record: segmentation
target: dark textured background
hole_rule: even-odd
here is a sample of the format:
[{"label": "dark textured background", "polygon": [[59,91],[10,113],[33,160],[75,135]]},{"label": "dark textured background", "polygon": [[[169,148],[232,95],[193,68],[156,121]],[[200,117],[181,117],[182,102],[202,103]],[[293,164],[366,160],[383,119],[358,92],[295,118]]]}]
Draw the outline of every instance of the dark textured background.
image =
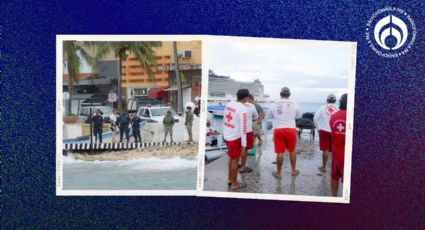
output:
[{"label": "dark textured background", "polygon": [[[8,229],[16,227],[43,228],[122,228],[159,226],[183,229],[197,226],[215,228],[253,227],[257,225],[291,228],[311,227],[320,229],[355,228],[407,228],[412,229],[425,228],[425,130],[425,38],[425,1],[388,1],[360,4],[344,1],[316,3],[312,1],[221,1],[180,3],[153,1],[117,1],[113,5],[103,1],[42,2],[37,1],[2,1],[1,6],[1,56],[2,172],[2,228]],[[55,197],[55,34],[203,34],[351,41],[358,41],[354,142],[352,164],[351,204],[340,204],[185,197]],[[375,11],[386,6],[397,6],[408,12],[415,21],[417,29],[417,40],[409,54],[396,59],[388,59],[377,56],[367,45],[364,36],[367,21]]]}]

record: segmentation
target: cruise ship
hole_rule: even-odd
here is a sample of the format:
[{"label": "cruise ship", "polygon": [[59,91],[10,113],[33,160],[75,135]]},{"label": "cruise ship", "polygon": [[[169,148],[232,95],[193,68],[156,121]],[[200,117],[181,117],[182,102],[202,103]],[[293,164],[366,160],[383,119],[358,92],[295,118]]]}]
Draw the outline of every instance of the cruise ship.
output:
[{"label": "cruise ship", "polygon": [[216,74],[211,70],[209,70],[209,76],[208,99],[208,112],[218,117],[223,116],[223,113],[225,105],[232,100],[236,100],[236,93],[238,89],[244,88],[248,89],[258,103],[266,110],[269,108],[272,102],[269,95],[264,94],[264,87],[259,79],[254,80],[253,82],[249,82],[237,81],[233,79],[229,76],[221,76]]}]

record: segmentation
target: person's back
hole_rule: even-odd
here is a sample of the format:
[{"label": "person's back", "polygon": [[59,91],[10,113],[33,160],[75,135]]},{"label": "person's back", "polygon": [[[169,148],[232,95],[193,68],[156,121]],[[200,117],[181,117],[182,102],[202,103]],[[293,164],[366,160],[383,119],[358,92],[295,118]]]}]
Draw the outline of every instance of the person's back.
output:
[{"label": "person's back", "polygon": [[336,112],[338,111],[338,110],[334,103],[327,103],[327,104],[320,107],[316,112],[314,116],[314,123],[317,130],[323,130],[329,132],[331,132],[331,129],[329,124],[331,116]]},{"label": "person's back", "polygon": [[333,160],[337,160],[344,161],[345,144],[346,126],[346,110],[339,110],[331,116],[330,121],[330,125],[332,133],[332,156]]},{"label": "person's back", "polygon": [[339,188],[339,182],[340,178],[343,183],[344,173],[344,162],[346,123],[347,96],[347,94],[342,94],[340,101],[339,111],[333,114],[330,119],[330,126],[332,134],[332,155],[331,178],[331,184],[332,196],[337,196]]},{"label": "person's back", "polygon": [[136,115],[132,118],[132,119],[131,121],[133,129],[136,128],[140,128],[140,123],[142,122],[141,118]]},{"label": "person's back", "polygon": [[[247,112],[245,107],[240,103],[235,101],[231,101],[226,105],[225,109],[225,113],[223,119],[223,136],[225,140],[230,141],[237,140],[235,139],[241,138],[242,135],[246,136],[247,128]],[[242,126],[241,124],[242,121]],[[242,138],[245,139],[247,138]]]},{"label": "person's back", "polygon": [[268,118],[274,119],[273,120],[273,126],[275,129],[282,128],[296,128],[295,118],[296,119],[302,118],[302,114],[298,104],[287,98],[282,98],[274,103],[270,109],[270,114],[269,112]]},{"label": "person's back", "polygon": [[128,114],[126,113],[125,113],[119,117],[119,123],[120,127],[126,127],[128,126],[130,122],[130,118]]},{"label": "person's back", "polygon": [[163,124],[167,126],[170,126],[174,124],[174,118],[171,114],[167,114],[164,118],[163,120]]}]

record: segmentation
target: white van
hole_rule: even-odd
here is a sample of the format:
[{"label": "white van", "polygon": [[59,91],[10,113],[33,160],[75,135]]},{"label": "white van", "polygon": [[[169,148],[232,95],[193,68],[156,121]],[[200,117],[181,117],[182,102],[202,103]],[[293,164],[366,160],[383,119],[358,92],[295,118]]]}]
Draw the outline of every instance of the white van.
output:
[{"label": "white van", "polygon": [[168,106],[147,106],[143,107],[140,107],[137,114],[144,121],[151,123],[162,123],[164,118],[169,110],[170,110],[174,118],[175,122],[179,122],[180,117],[179,117],[174,109]]}]

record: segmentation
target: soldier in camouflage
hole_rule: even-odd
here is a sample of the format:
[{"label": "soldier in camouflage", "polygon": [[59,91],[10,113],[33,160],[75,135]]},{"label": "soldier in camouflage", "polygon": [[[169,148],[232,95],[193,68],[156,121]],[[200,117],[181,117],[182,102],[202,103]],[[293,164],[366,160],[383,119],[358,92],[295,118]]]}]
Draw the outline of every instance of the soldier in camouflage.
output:
[{"label": "soldier in camouflage", "polygon": [[163,120],[164,130],[164,138],[163,142],[166,142],[166,139],[168,132],[170,135],[171,142],[173,142],[173,137],[172,137],[174,122],[174,117],[172,115],[171,110],[167,111],[167,115],[165,116]]},{"label": "soldier in camouflage", "polygon": [[193,142],[192,135],[192,125],[194,117],[193,112],[192,114],[192,109],[189,105],[187,108],[185,120],[185,123],[189,137],[189,140],[186,142]]}]

